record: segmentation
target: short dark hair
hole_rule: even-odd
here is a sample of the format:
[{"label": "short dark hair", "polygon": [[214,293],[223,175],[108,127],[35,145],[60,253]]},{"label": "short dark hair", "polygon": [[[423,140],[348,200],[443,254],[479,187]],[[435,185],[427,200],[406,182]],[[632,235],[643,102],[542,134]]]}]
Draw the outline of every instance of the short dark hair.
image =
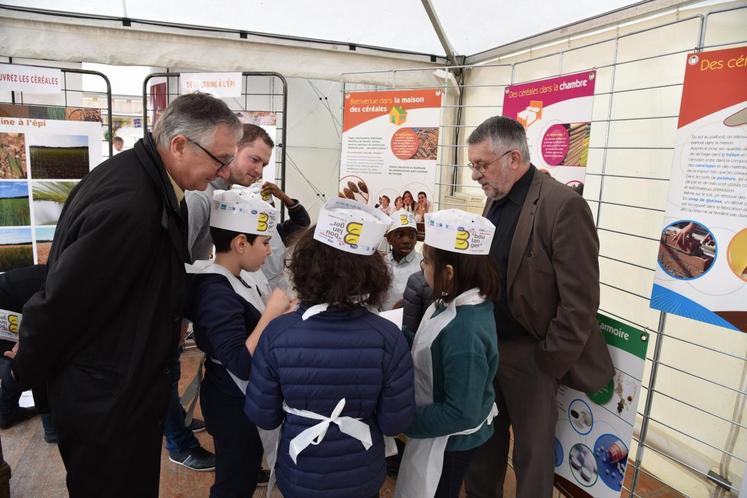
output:
[{"label": "short dark hair", "polygon": [[378,251],[371,255],[359,255],[338,250],[314,239],[315,225],[300,234],[294,246],[291,260],[288,266],[295,291],[302,302],[313,304],[326,303],[342,309],[353,309],[362,305],[380,306],[391,280],[384,258]]},{"label": "short dark hair", "polygon": [[266,131],[258,125],[250,124],[243,124],[243,133],[242,137],[238,143],[238,148],[239,150],[248,145],[252,144],[255,140],[260,139],[270,148],[274,147],[274,142]]},{"label": "short dark hair", "polygon": [[421,191],[416,195],[420,196],[422,194],[423,196],[427,198],[427,196],[426,192],[422,191]]},{"label": "short dark hair", "polygon": [[517,149],[521,154],[523,159],[528,162],[530,161],[530,156],[527,143],[526,130],[518,121],[504,116],[494,116],[484,121],[473,130],[467,141],[468,145],[476,145],[490,139],[493,152],[498,152],[502,149]]},{"label": "short dark hair", "polygon": [[229,252],[231,243],[233,239],[240,235],[245,235],[249,243],[253,244],[257,237],[257,234],[248,234],[219,228],[211,226],[209,230],[215,246],[216,253],[222,253]]},{"label": "short dark hair", "polygon": [[116,136],[112,138],[112,143],[116,143],[115,142],[124,144],[124,140],[122,137]]},{"label": "short dark hair", "polygon": [[[452,252],[429,246],[424,244],[423,251],[425,258],[431,262],[434,278],[433,286],[434,296],[442,298],[445,302],[449,302],[461,293],[476,287],[480,289],[480,293],[490,300],[496,301],[500,294],[500,283],[498,271],[493,260],[489,255],[476,255]],[[454,277],[451,283],[447,282],[445,268],[449,264],[453,269]]]}]

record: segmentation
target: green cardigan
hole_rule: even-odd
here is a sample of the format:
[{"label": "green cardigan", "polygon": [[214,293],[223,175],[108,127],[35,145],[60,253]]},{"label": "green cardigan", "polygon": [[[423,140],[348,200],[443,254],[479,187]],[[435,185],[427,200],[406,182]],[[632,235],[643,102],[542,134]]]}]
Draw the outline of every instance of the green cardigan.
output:
[{"label": "green cardigan", "polygon": [[[456,306],[457,315],[441,332],[431,346],[433,370],[433,404],[417,408],[416,419],[406,432],[407,436],[413,438],[429,438],[442,436],[473,428],[482,423],[495,399],[493,383],[498,367],[498,354],[497,337],[492,302],[486,301],[477,305]],[[450,437],[445,451],[465,451],[479,446],[489,439],[493,432],[493,426],[486,424],[474,434]],[[405,335],[411,345],[414,338],[414,333],[406,328]],[[444,309],[438,309],[437,314]]]}]

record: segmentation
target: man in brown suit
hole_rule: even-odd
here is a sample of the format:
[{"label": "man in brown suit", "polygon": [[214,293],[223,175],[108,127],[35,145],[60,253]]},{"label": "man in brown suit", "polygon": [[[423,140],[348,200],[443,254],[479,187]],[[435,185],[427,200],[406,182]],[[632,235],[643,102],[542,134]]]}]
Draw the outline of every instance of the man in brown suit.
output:
[{"label": "man in brown suit", "polygon": [[557,416],[556,395],[559,383],[590,393],[602,388],[615,373],[596,319],[599,297],[598,240],[591,212],[585,200],[575,192],[535,168],[530,162],[525,131],[521,124],[509,118],[493,117],[480,124],[468,138],[468,153],[473,179],[480,183],[487,198],[484,214],[497,227],[490,253],[505,282],[500,299],[494,303],[500,355],[499,370],[495,380],[496,402],[500,412],[494,421],[495,434],[473,457],[466,481],[468,498],[493,498],[502,496],[509,451],[509,427],[513,428],[514,442],[513,461],[517,479],[517,497],[542,498],[552,496],[554,467],[553,443]]}]

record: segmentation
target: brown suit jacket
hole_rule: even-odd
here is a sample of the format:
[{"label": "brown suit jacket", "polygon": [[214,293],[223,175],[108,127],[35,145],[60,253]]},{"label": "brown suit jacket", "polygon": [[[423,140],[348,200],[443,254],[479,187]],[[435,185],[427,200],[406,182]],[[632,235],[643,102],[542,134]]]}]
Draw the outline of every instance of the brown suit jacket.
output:
[{"label": "brown suit jacket", "polygon": [[[547,175],[536,171],[520,213],[509,254],[507,273],[507,293],[512,314],[528,333],[539,342],[538,362],[545,371],[565,385],[586,392],[595,391],[605,386],[614,374],[614,368],[596,318],[599,301],[599,272],[598,261],[599,243],[591,212],[585,200],[575,192]],[[487,202],[484,213],[488,212],[492,201]]]}]

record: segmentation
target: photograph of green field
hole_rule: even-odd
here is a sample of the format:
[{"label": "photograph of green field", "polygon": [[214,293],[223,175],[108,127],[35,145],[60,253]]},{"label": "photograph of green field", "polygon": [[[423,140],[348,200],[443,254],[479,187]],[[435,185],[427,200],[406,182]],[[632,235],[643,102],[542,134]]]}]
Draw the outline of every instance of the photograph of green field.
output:
[{"label": "photograph of green field", "polygon": [[35,179],[79,179],[89,172],[89,158],[88,137],[84,135],[71,135],[35,134],[33,143],[29,142],[31,177]]},{"label": "photograph of green field", "polygon": [[33,215],[34,225],[56,225],[65,202],[73,189],[77,184],[77,182],[67,181],[35,181],[32,183]]},{"label": "photograph of green field", "polygon": [[0,181],[0,226],[26,226],[30,225],[30,214],[27,182],[7,181]]},{"label": "photograph of green field", "polygon": [[25,147],[25,135],[22,133],[0,133],[0,178],[14,179],[27,178],[26,154]]},{"label": "photograph of green field", "polygon": [[36,248],[37,264],[47,264],[49,255],[51,249],[54,233],[56,227],[46,227],[35,227],[34,229]]},{"label": "photograph of green field", "polygon": [[16,268],[28,266],[33,264],[33,253],[31,228],[0,228],[0,272],[4,272]]}]

